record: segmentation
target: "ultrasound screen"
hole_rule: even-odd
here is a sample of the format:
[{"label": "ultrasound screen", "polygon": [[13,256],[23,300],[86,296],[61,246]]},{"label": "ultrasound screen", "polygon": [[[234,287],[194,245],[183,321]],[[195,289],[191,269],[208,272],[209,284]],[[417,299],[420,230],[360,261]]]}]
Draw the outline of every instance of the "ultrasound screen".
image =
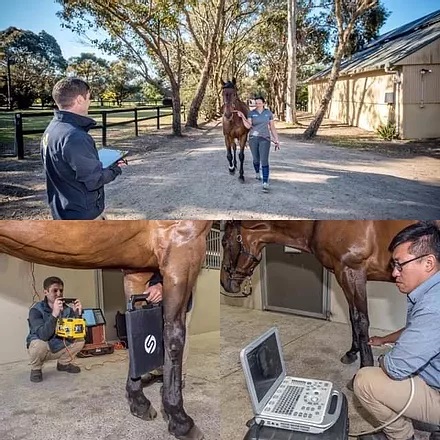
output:
[{"label": "ultrasound screen", "polygon": [[282,373],[282,366],[277,344],[276,335],[272,333],[272,335],[247,354],[247,358],[253,383],[256,391],[258,402],[260,402],[271,387]]}]

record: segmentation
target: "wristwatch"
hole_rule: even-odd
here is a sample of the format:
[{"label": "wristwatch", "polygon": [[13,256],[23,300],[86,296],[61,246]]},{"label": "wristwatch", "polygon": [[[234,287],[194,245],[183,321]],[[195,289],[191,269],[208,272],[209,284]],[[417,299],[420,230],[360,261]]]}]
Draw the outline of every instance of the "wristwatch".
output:
[{"label": "wristwatch", "polygon": [[384,356],[385,358],[384,354],[382,354],[378,357],[377,361],[378,359],[378,362],[379,366],[384,365]]}]

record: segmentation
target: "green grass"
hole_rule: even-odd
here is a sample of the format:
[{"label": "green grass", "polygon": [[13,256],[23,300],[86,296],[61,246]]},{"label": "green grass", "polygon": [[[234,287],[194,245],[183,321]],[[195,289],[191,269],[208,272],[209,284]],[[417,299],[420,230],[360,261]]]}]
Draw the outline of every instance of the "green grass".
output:
[{"label": "green grass", "polygon": [[[14,119],[14,112],[8,112],[0,111],[0,150],[2,146],[13,147],[15,134]],[[32,110],[22,111],[23,116],[23,130],[40,130],[43,132],[52,118],[53,112],[46,116],[30,117],[26,118],[26,114],[38,113],[43,110]],[[126,112],[122,113],[107,113],[107,123],[123,122],[134,119],[134,112]],[[138,113],[138,118],[142,118],[152,116],[156,116],[156,110],[140,110]],[[140,122],[141,127],[148,126],[156,126],[156,119]],[[93,114],[89,116],[94,119],[98,125],[102,125],[102,119],[101,114]],[[25,139],[37,140],[41,138],[41,134],[35,134],[31,135],[25,135]],[[123,126],[118,126],[113,128],[126,128],[131,130],[134,137],[134,123]],[[173,111],[169,108],[160,109],[160,115],[170,115]],[[104,111],[115,110],[108,107],[98,108],[95,107],[90,110],[102,110]],[[101,129],[97,130],[92,130],[92,134],[96,137],[101,135]],[[168,123],[168,117],[163,117],[160,122],[161,124]]]}]

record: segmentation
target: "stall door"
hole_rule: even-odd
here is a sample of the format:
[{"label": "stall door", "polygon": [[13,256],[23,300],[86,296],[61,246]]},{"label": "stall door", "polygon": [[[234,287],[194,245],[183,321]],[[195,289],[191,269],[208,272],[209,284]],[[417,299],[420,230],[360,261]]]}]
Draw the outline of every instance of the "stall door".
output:
[{"label": "stall door", "polygon": [[328,273],[314,256],[282,245],[272,244],[266,246],[265,250],[263,272],[263,305],[266,310],[280,311],[328,319],[329,315],[329,307],[328,300],[329,296],[328,279]]}]

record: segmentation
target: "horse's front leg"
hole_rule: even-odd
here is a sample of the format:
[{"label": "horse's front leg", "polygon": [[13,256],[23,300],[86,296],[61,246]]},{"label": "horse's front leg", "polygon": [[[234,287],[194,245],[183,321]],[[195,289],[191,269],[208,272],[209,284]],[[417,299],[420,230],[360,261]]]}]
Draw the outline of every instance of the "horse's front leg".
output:
[{"label": "horse's front leg", "polygon": [[246,136],[244,139],[240,139],[240,151],[239,155],[240,165],[239,174],[239,178],[242,183],[244,183],[245,179],[244,178],[244,163],[245,155],[244,151],[246,143]]},{"label": "horse's front leg", "polygon": [[233,163],[233,159],[232,150],[231,144],[227,138],[226,137],[225,141],[227,152],[227,158],[229,165],[229,172],[230,174],[234,174],[235,172],[235,167]]},{"label": "horse's front leg", "polygon": [[[352,331],[352,345],[349,351],[346,352],[340,359],[342,363],[347,364],[351,364],[357,360],[357,354],[359,351],[359,329],[357,324],[358,320],[358,312],[355,307],[353,302],[349,304],[349,315]],[[352,298],[352,301],[354,301],[354,293],[351,292],[347,295]]]},{"label": "horse's front leg", "polygon": [[[153,420],[157,415],[156,411],[144,394],[141,379],[141,377],[133,378],[128,374],[126,385],[126,396],[129,403],[131,414],[144,420]],[[145,289],[145,285],[152,275],[151,273],[134,273],[124,272],[124,289],[127,301],[132,294],[141,294]]]},{"label": "horse's front leg", "polygon": [[[163,402],[163,408],[169,420],[169,432],[181,440],[202,440],[204,436],[191,417],[187,415],[183,406],[182,387],[182,358],[186,334],[185,325],[185,317],[188,300],[198,274],[180,274],[177,281],[175,272],[164,276],[164,350],[165,354],[162,398]],[[181,270],[183,261],[179,260],[172,266],[174,271]]]},{"label": "horse's front leg", "polygon": [[[367,280],[365,271],[361,270],[356,270],[345,267],[340,275],[340,283],[342,287],[350,306],[350,318],[352,321],[352,329],[353,341],[351,350],[346,353],[346,357],[353,353],[354,350],[359,350],[360,354],[360,367],[373,366],[374,364],[373,356],[371,347],[368,343],[369,337],[369,323],[366,284]],[[346,387],[353,389],[353,378]]]}]

